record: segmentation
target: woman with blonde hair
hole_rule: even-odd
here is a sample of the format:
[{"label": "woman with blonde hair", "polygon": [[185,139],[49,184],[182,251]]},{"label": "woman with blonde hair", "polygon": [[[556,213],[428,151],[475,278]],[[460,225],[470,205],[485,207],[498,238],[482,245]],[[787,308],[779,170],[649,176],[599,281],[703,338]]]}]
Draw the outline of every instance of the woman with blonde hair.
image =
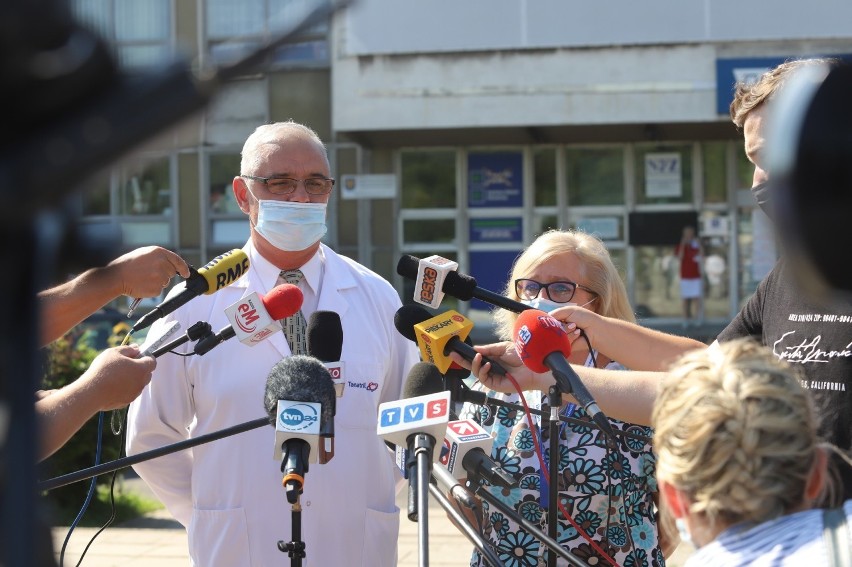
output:
[{"label": "woman with blonde hair", "polygon": [[[604,565],[608,556],[620,565],[664,565],[655,518],[654,456],[650,446],[650,428],[610,419],[613,430],[629,435],[618,437],[618,451],[608,450],[603,437],[584,410],[568,402],[559,413],[572,420],[560,423],[559,476],[550,482],[559,492],[559,500],[572,518],[570,522],[559,510],[557,542],[584,563]],[[608,317],[634,322],[625,287],[602,241],[586,233],[572,230],[551,230],[541,235],[516,259],[504,295],[546,312],[571,304]],[[544,452],[545,465],[549,467],[548,430],[535,415],[531,424],[523,412],[501,406],[493,413],[489,406],[466,404],[459,417],[477,420],[494,436],[492,459],[520,480],[513,489],[485,488],[523,517],[547,531],[546,497],[542,466],[534,450],[534,436]],[[493,543],[501,560],[508,565],[533,567],[545,559],[546,547],[512,519],[484,504],[485,536]],[[574,334],[570,363],[611,369],[624,369],[621,365]],[[517,314],[499,309],[494,316],[501,339],[511,340]],[[548,396],[540,390],[523,393],[530,408],[540,409],[548,403]],[[478,382],[473,388],[487,391],[489,396],[521,406],[519,394],[494,392]],[[470,565],[484,565],[484,559],[475,550]]]},{"label": "woman with blonde hair", "polygon": [[[820,442],[816,434],[817,420],[809,394],[792,368],[776,358],[770,350],[749,340],[737,340],[685,355],[664,379],[651,421],[655,429],[654,445],[657,456],[657,478],[666,508],[674,517],[683,540],[689,537],[698,549],[687,561],[687,566],[750,565],[832,565],[823,534],[824,524],[823,510],[811,510],[826,488],[827,444]],[[836,533],[847,538],[840,548],[847,556],[835,565],[849,565],[852,536],[852,499],[828,517],[847,521]]]}]

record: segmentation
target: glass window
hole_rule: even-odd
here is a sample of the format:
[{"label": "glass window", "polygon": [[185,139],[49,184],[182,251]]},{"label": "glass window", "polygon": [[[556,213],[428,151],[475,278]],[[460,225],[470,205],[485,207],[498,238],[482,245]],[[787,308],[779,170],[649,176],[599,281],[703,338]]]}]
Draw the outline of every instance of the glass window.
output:
[{"label": "glass window", "polygon": [[554,206],[557,204],[556,155],[555,149],[549,148],[535,150],[533,153],[534,171],[535,206]]},{"label": "glass window", "polygon": [[403,228],[404,242],[407,244],[425,242],[430,243],[453,242],[455,235],[455,219],[417,220],[403,220]]},{"label": "glass window", "polygon": [[682,317],[682,312],[679,287],[679,267],[677,258],[674,253],[674,245],[670,247],[660,246],[641,246],[635,247],[635,261],[634,308],[637,318],[642,319],[654,317]]},{"label": "glass window", "polygon": [[702,154],[704,185],[704,200],[708,203],[727,203],[727,171],[726,164],[727,142],[707,142],[702,144]]},{"label": "glass window", "polygon": [[[246,55],[296,22],[313,10],[314,4],[306,0],[246,0],[242,2],[233,2],[229,0],[207,0],[206,20],[211,56],[220,63],[226,63]],[[327,20],[314,25],[299,33],[299,41],[293,41],[279,48],[270,57],[271,61],[286,63],[328,64],[329,58],[327,35],[329,26]]]},{"label": "glass window", "polygon": [[232,186],[234,177],[240,173],[240,154],[214,154],[209,156],[209,200],[210,212],[214,214],[242,214],[233,193]]},{"label": "glass window", "polygon": [[429,151],[405,152],[401,153],[402,170],[401,183],[403,208],[456,208],[456,155],[453,150],[447,151]]},{"label": "glass window", "polygon": [[623,148],[619,147],[610,148],[568,148],[565,153],[566,159],[566,171],[568,191],[568,202],[570,206],[595,205],[616,205],[624,203],[624,171]]},{"label": "glass window", "polygon": [[167,0],[135,0],[131,2],[111,0],[72,0],[72,9],[75,17],[93,29],[111,45],[117,55],[121,65],[128,68],[135,68],[149,66],[167,61],[171,55],[171,3]]},{"label": "glass window", "polygon": [[570,227],[596,236],[603,241],[621,241],[625,240],[624,229],[624,216],[622,213],[604,214],[584,214],[580,212],[572,211],[571,216]]},{"label": "glass window", "polygon": [[635,183],[637,204],[690,203],[693,198],[692,175],[692,145],[661,145],[659,146],[637,146],[635,152],[635,166],[636,176]]},{"label": "glass window", "polygon": [[730,298],[728,286],[729,278],[729,269],[728,254],[730,238],[729,216],[727,212],[711,211],[703,211],[700,218],[701,226],[700,232],[703,254],[701,262],[703,284],[704,306],[704,313],[706,318],[727,318],[730,311]]},{"label": "glass window", "polygon": [[560,228],[558,217],[557,215],[538,214],[534,216],[533,223],[534,221],[533,230],[533,238],[536,238],[548,230]]},{"label": "glass window", "polygon": [[119,214],[126,215],[158,215],[171,213],[171,194],[170,161],[168,157],[155,158],[139,160],[134,166],[123,169],[120,174],[119,197]]}]

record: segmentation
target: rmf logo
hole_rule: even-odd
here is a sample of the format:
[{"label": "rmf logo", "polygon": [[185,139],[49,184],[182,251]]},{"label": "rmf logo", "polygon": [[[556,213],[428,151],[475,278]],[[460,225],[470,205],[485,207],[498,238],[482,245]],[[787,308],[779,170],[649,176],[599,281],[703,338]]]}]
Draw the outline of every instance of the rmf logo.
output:
[{"label": "rmf logo", "polygon": [[228,268],[226,273],[221,273],[217,274],[217,290],[226,287],[238,279],[244,274],[247,273],[249,266],[249,261],[247,257],[232,268]]},{"label": "rmf logo", "polygon": [[303,404],[297,404],[286,408],[280,413],[278,418],[281,426],[285,429],[291,431],[297,431],[309,428],[318,419],[316,410],[311,406]]}]

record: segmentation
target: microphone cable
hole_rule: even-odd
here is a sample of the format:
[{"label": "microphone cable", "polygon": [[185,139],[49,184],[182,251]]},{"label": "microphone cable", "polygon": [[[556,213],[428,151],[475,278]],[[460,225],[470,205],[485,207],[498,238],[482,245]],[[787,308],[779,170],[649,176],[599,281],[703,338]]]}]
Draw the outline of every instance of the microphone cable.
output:
[{"label": "microphone cable", "polygon": [[[82,518],[88,508],[96,489],[96,485],[97,477],[92,477],[89,489],[82,507],[71,524],[62,545],[60,552],[59,567],[64,567],[64,556],[67,545],[74,530]],[[98,432],[96,446],[95,467],[100,463],[102,448],[102,431],[104,423],[104,412],[99,412],[98,425]],[[80,561],[83,560],[81,555]]]},{"label": "microphone cable", "polygon": [[[597,553],[614,567],[619,567],[619,564],[596,543],[586,532],[582,527],[578,525],[565,508],[561,501],[557,497],[557,505],[563,516],[576,531],[580,536],[584,538]],[[550,481],[549,470],[544,460],[540,443],[537,435],[531,435],[535,453],[539,461],[542,473],[542,477],[548,486],[548,490],[552,489],[552,483]],[[532,428],[533,424],[532,415],[522,390],[517,382],[510,372],[506,372],[505,377],[509,379],[518,394],[523,407],[525,416]],[[611,484],[611,475],[607,475],[608,480]],[[558,455],[550,457],[558,459]],[[607,449],[607,457],[609,454],[609,449]],[[611,494],[612,490],[607,490]]]}]

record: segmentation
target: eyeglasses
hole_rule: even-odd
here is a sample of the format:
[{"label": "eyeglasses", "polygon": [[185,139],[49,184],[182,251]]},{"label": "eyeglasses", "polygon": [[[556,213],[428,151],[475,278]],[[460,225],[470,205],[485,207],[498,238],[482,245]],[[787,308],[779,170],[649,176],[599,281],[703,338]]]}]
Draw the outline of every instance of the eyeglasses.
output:
[{"label": "eyeglasses", "polygon": [[240,177],[257,181],[263,183],[267,188],[269,192],[278,195],[286,195],[292,193],[297,189],[299,182],[302,182],[307,193],[313,195],[324,195],[330,193],[336,181],[332,178],[316,177],[302,180],[288,177],[263,177],[248,175],[240,175]]},{"label": "eyeglasses", "polygon": [[515,282],[515,293],[522,299],[532,300],[538,297],[542,289],[545,289],[550,300],[559,303],[565,303],[571,301],[578,287],[592,294],[597,295],[598,294],[589,288],[570,281],[558,281],[544,284],[531,279],[517,279]]}]

